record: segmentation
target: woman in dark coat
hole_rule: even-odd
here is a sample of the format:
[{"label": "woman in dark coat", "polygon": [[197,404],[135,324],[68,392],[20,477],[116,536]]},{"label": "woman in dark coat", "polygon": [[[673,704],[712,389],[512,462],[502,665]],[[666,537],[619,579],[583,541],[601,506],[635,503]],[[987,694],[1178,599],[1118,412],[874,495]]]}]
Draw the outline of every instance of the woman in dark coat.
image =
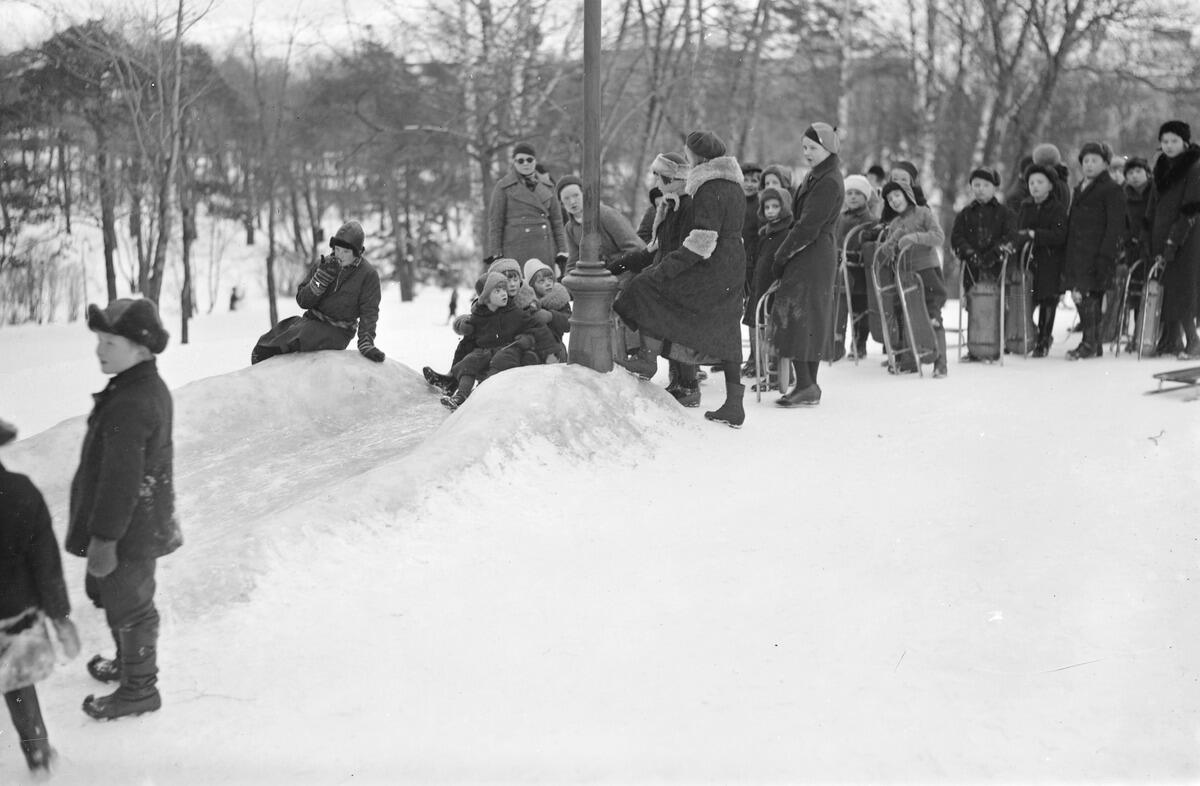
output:
[{"label": "woman in dark coat", "polygon": [[[1165,264],[1162,276],[1163,294],[1162,314],[1163,332],[1158,349],[1160,354],[1180,353],[1181,359],[1200,359],[1200,340],[1197,335],[1196,320],[1200,299],[1200,232],[1195,227],[1200,213],[1200,147],[1192,143],[1190,127],[1181,121],[1169,121],[1160,128],[1159,137],[1162,154],[1155,162],[1153,177],[1154,181],[1146,209],[1147,240],[1143,244],[1152,261],[1160,255]],[[1180,347],[1180,333],[1186,340],[1186,346]]]},{"label": "woman in dark coat", "polygon": [[1125,221],[1124,194],[1108,172],[1112,151],[1105,143],[1089,142],[1082,146],[1079,156],[1084,178],[1074,190],[1068,215],[1066,255],[1065,262],[1066,288],[1071,291],[1079,312],[1083,335],[1080,345],[1066,354],[1069,360],[1099,357],[1103,352],[1100,337],[1101,306],[1104,293],[1114,273]]},{"label": "woman in dark coat", "polygon": [[[50,619],[67,657],[78,655],[79,642],[73,623],[69,620],[70,606],[62,572],[61,562],[49,512],[41,494],[28,477],[8,471],[0,464],[0,690],[3,694],[29,768],[33,772],[49,771],[55,754],[49,743],[35,686],[52,669],[55,657],[45,620]],[[16,438],[16,428],[0,420],[0,446]]]},{"label": "woman in dark coat", "polygon": [[780,362],[792,361],[796,371],[796,386],[777,401],[780,406],[791,407],[819,404],[822,393],[816,379],[832,327],[833,290],[837,264],[836,229],[844,198],[844,185],[837,154],[840,144],[836,129],[825,123],[815,123],[805,130],[802,141],[803,155],[811,170],[797,191],[793,204],[794,224],[775,255],[774,268],[780,283],[771,314],[771,325]]},{"label": "woman in dark coat", "polygon": [[1031,165],[1026,169],[1024,178],[1030,196],[1021,202],[1018,215],[1018,234],[1032,247],[1030,264],[1033,278],[1033,296],[1038,308],[1038,335],[1033,357],[1045,357],[1052,343],[1053,328],[1058,304],[1062,292],[1063,265],[1067,233],[1067,210],[1054,195],[1057,176],[1052,169],[1039,165]]},{"label": "woman in dark coat", "polygon": [[556,198],[554,189],[540,177],[536,169],[536,154],[530,145],[523,143],[513,146],[511,170],[496,183],[489,205],[488,218],[489,222],[488,253],[495,258],[515,258],[522,266],[529,258],[536,258],[549,264],[553,259],[561,274],[568,257],[568,248],[563,225],[563,215]]},{"label": "woman in dark coat", "polygon": [[742,338],[740,324],[745,276],[745,260],[741,237],[745,206],[741,170],[735,158],[725,155],[725,144],[712,132],[693,132],[687,136],[686,155],[692,167],[687,176],[685,193],[691,197],[690,217],[681,246],[635,277],[617,299],[613,309],[630,326],[641,331],[643,336],[662,341],[662,354],[687,363],[722,363],[726,382],[726,401],[719,409],[706,413],[705,418],[739,428],[744,421],[744,387],[740,382]]}]

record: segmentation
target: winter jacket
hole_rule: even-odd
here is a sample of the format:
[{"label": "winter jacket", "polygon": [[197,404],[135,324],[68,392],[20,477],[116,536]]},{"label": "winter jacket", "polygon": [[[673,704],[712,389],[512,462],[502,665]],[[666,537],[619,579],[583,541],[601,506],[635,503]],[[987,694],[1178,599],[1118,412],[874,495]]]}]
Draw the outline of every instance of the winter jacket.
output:
[{"label": "winter jacket", "polygon": [[1144,243],[1150,259],[1162,255],[1165,264],[1161,279],[1163,288],[1162,320],[1172,321],[1196,317],[1200,308],[1200,233],[1196,225],[1200,217],[1200,147],[1193,143],[1173,160],[1160,155],[1154,164],[1153,185],[1147,204]]},{"label": "winter jacket", "polygon": [[40,492],[26,476],[10,472],[0,465],[0,620],[12,618],[31,608],[42,609],[50,618],[61,619],[70,614],[70,605],[63,577],[61,561],[49,511]]},{"label": "winter jacket", "polygon": [[339,268],[333,282],[322,287],[316,277],[318,270],[332,259],[323,257],[312,269],[297,289],[296,301],[299,306],[306,309],[305,319],[324,323],[337,329],[346,340],[340,347],[310,346],[302,342],[300,351],[328,348],[345,348],[357,329],[359,347],[374,346],[381,298],[380,278],[375,268],[362,257],[358,257],[352,264]]},{"label": "winter jacket", "polygon": [[929,207],[917,203],[913,191],[904,185],[899,184],[908,199],[908,208],[897,216],[889,206],[884,209],[883,217],[887,223],[883,241],[877,252],[881,260],[893,259],[901,250],[900,238],[909,237],[913,242],[904,255],[905,268],[915,271],[941,268],[941,264],[936,251],[945,241],[945,235],[940,223]]},{"label": "winter jacket", "polygon": [[1031,241],[1030,269],[1035,301],[1056,300],[1063,291],[1063,273],[1067,232],[1067,210],[1051,193],[1040,204],[1031,197],[1021,203],[1018,218],[1018,230],[1031,230],[1035,233]]},{"label": "winter jacket", "polygon": [[78,467],[71,485],[69,527],[64,548],[70,553],[85,557],[91,537],[116,541],[119,559],[148,559],[168,555],[183,543],[174,507],[173,468],[173,401],[157,370],[155,359],[150,359],[114,376],[103,391],[95,395]]},{"label": "winter jacket", "polygon": [[572,315],[569,292],[563,284],[555,283],[551,289],[537,301],[538,309],[550,312],[551,318],[547,326],[557,341],[561,342],[564,334],[570,331],[570,319]]},{"label": "winter jacket", "polygon": [[[599,261],[607,263],[621,253],[639,250],[645,246],[630,223],[619,211],[601,202],[599,216]],[[580,258],[583,230],[582,223],[568,215],[565,228],[568,247],[568,259],[567,272],[571,271]]]},{"label": "winter jacket", "polygon": [[491,256],[513,258],[523,265],[529,258],[536,258],[553,267],[556,255],[569,253],[563,223],[563,213],[557,201],[553,188],[539,178],[534,188],[530,189],[513,168],[497,182],[490,201],[488,213],[488,249]]},{"label": "winter jacket", "polygon": [[671,232],[677,226],[682,238],[680,245],[635,277],[618,297],[613,309],[630,327],[654,338],[667,340],[694,353],[697,358],[710,358],[714,361],[740,361],[742,348],[739,322],[742,312],[746,265],[741,235],[744,222],[745,199],[740,168],[735,158],[725,155],[693,166],[686,179],[685,193],[691,197],[690,203],[681,202],[680,221],[665,227]]},{"label": "winter jacket", "polygon": [[[758,302],[775,280],[774,261],[776,253],[793,225],[792,196],[788,193],[770,187],[760,194],[758,240],[756,245],[758,256],[755,261],[747,266],[752,272],[751,288],[743,317],[743,324],[754,327]],[[781,212],[773,221],[768,221],[763,213],[763,196],[774,195],[780,200]]]},{"label": "winter jacket", "polygon": [[557,343],[549,329],[537,321],[531,312],[517,307],[515,303],[509,303],[494,311],[481,302],[476,302],[472,307],[470,317],[473,338],[476,348],[491,350],[497,350],[515,341],[522,335],[528,335],[532,343],[528,348],[536,352],[541,360],[553,352]]},{"label": "winter jacket", "polygon": [[1107,171],[1102,171],[1085,189],[1082,183],[1075,188],[1068,215],[1065,272],[1067,289],[1092,292],[1106,289],[1113,274],[1125,223],[1124,196],[1120,187],[1111,178]]},{"label": "winter jacket", "polygon": [[1149,197],[1153,188],[1153,181],[1148,181],[1140,191],[1127,183],[1122,186],[1126,205],[1125,223],[1121,247],[1125,264],[1130,265],[1143,258],[1144,252],[1141,243],[1147,216],[1147,208]]},{"label": "winter jacket", "polygon": [[792,207],[794,223],[774,256],[774,270],[781,280],[773,305],[770,321],[774,334],[774,344],[779,356],[799,361],[816,361],[824,358],[832,325],[833,291],[837,265],[836,227],[844,203],[844,184],[838,155],[832,154],[811,169],[797,190]]},{"label": "winter jacket", "polygon": [[984,204],[974,200],[962,209],[956,217],[951,231],[951,247],[959,260],[978,265],[978,270],[992,276],[998,275],[1001,263],[1000,247],[1005,244],[1014,244],[1016,240],[1016,217],[1014,211],[993,198]]}]

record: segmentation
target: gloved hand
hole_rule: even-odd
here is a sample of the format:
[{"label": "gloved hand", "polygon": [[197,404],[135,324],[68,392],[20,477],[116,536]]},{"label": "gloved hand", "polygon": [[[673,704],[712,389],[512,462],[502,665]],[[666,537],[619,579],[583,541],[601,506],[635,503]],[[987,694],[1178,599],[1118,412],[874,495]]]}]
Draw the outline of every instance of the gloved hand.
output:
[{"label": "gloved hand", "polygon": [[548,325],[552,319],[552,313],[548,310],[543,308],[534,313],[534,319],[541,324]]},{"label": "gloved hand", "polygon": [[50,619],[64,654],[69,659],[75,658],[80,652],[80,643],[77,631],[71,620],[67,616],[59,619]]},{"label": "gloved hand", "polygon": [[116,568],[118,563],[117,552],[117,540],[106,540],[94,537],[90,541],[87,552],[87,573],[94,577],[100,578],[110,575]]},{"label": "gloved hand", "polygon": [[568,261],[568,254],[560,252],[555,255],[555,263],[559,269],[564,269]]},{"label": "gloved hand", "polygon": [[385,360],[385,353],[373,345],[363,348],[359,348],[362,355],[373,362],[380,363]]},{"label": "gloved hand", "polygon": [[523,350],[532,350],[535,346],[535,342],[533,337],[527,334],[522,334],[516,338],[515,343]]},{"label": "gloved hand", "polygon": [[474,329],[470,319],[469,315],[461,315],[456,318],[452,324],[453,330],[458,334],[462,336],[468,336],[472,335]]},{"label": "gloved hand", "polygon": [[629,266],[625,255],[622,255],[610,261],[606,266],[607,270],[613,275],[616,276],[629,270]]},{"label": "gloved hand", "polygon": [[309,284],[310,288],[319,293],[325,289],[329,284],[335,280],[340,270],[340,265],[336,258],[323,256]]}]

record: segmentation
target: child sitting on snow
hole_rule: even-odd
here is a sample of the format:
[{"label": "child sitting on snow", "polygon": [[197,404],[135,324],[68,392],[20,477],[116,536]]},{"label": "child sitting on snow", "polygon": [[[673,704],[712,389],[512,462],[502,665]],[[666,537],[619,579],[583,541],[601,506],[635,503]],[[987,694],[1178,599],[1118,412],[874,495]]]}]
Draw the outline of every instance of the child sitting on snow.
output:
[{"label": "child sitting on snow", "polygon": [[559,362],[552,333],[530,313],[509,300],[506,276],[493,272],[487,274],[481,287],[479,297],[472,306],[470,314],[463,326],[469,325],[475,347],[452,367],[451,374],[458,382],[454,393],[441,397],[441,403],[452,411],[457,409],[470,394],[476,382],[493,374],[522,365],[523,353],[534,352],[540,362],[555,363]]},{"label": "child sitting on snow", "polygon": [[565,349],[561,347],[564,334],[570,330],[570,319],[572,314],[569,292],[564,285],[555,281],[554,272],[546,265],[535,257],[526,262],[524,269],[525,278],[535,297],[536,308],[533,312],[536,319],[549,328],[562,349],[558,357],[565,357]]}]

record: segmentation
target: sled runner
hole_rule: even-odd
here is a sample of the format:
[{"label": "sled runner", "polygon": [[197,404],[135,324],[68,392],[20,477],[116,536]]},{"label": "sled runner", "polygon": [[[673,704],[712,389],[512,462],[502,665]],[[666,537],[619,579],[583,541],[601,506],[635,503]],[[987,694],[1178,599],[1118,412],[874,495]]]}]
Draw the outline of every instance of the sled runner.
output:
[{"label": "sled runner", "polygon": [[870,270],[871,285],[868,289],[868,313],[872,336],[883,343],[888,359],[888,370],[893,373],[916,370],[920,376],[925,376],[920,364],[933,362],[937,355],[937,341],[924,304],[923,283],[919,275],[910,269],[908,249],[899,252],[891,260],[883,258],[877,246],[872,255]]},{"label": "sled runner", "polygon": [[[1200,385],[1200,367],[1189,368],[1157,373],[1152,376],[1159,381],[1158,389],[1147,391],[1147,395],[1175,391]],[[1164,383],[1177,383],[1169,387],[1163,387]]]},{"label": "sled runner", "polygon": [[1138,326],[1135,337],[1139,361],[1145,355],[1153,355],[1157,347],[1161,325],[1161,315],[1163,291],[1160,279],[1164,266],[1161,256],[1156,258],[1149,270],[1143,287],[1141,308],[1138,317]]},{"label": "sled runner", "polygon": [[1138,297],[1140,303],[1143,286],[1134,282],[1134,278],[1138,270],[1143,264],[1140,259],[1131,264],[1122,280],[1117,282],[1120,288],[1118,304],[1117,327],[1113,349],[1114,357],[1119,356],[1124,342],[1128,339],[1130,347],[1136,346],[1136,327],[1132,327],[1129,322],[1130,302],[1132,297]]},{"label": "sled runner", "polygon": [[[835,292],[835,327],[832,341],[844,344],[848,335],[852,343],[854,340],[856,327],[861,320],[868,318],[868,313],[855,314],[852,301],[852,283],[850,275],[850,267],[862,268],[867,258],[864,249],[865,243],[861,244],[857,259],[852,261],[848,249],[850,241],[868,227],[868,224],[860,224],[849,231],[843,242],[836,281],[840,282],[842,298],[838,299]],[[859,355],[854,352],[854,365],[859,365]],[[838,330],[842,330],[842,335],[838,337]],[[847,317],[849,322],[847,327]],[[840,311],[844,308],[845,312]]]},{"label": "sled runner", "polygon": [[1027,357],[1034,347],[1034,338],[1037,329],[1032,320],[1033,296],[1029,271],[1033,248],[1032,243],[1026,243],[1018,258],[1016,266],[1007,272],[1004,320],[1005,338],[1005,351]]},{"label": "sled runner", "polygon": [[755,378],[754,390],[756,395],[756,402],[761,402],[763,392],[771,387],[771,365],[775,366],[778,386],[780,391],[786,393],[791,384],[791,362],[780,363],[770,334],[769,323],[771,310],[775,294],[781,284],[777,279],[759,299],[756,305],[754,333]]}]

